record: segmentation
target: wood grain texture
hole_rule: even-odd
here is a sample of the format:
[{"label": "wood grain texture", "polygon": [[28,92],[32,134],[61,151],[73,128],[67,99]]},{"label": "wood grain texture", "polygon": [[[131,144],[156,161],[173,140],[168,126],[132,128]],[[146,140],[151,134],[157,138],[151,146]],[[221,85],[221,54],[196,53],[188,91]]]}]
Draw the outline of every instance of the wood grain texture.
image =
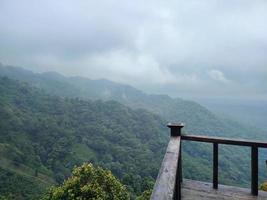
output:
[{"label": "wood grain texture", "polygon": [[174,136],[176,137],[171,137],[162,164],[155,184],[153,190],[150,200],[172,200],[174,197],[176,181],[178,162],[180,150],[180,146],[181,138],[180,136]]},{"label": "wood grain texture", "polygon": [[232,145],[245,146],[252,146],[264,148],[267,148],[267,141],[258,141],[239,139],[234,139],[219,137],[210,136],[194,135],[182,135],[182,140],[196,141],[201,142],[213,143],[224,144]]},{"label": "wood grain texture", "polygon": [[183,183],[182,184],[182,200],[235,200],[267,200],[267,192],[259,191],[259,192],[258,196],[255,196],[251,195],[251,193],[250,189],[231,186],[219,185],[217,190],[213,189],[212,187],[212,183],[207,183],[203,182],[184,179]]}]

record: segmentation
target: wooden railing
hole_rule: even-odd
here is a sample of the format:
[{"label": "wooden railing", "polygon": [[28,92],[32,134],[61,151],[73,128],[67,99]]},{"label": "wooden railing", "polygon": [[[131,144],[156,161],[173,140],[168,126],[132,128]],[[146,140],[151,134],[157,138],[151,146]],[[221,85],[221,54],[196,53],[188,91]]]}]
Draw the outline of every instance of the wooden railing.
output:
[{"label": "wooden railing", "polygon": [[167,125],[170,129],[171,133],[171,137],[160,170],[155,184],[153,190],[150,200],[180,200],[181,198],[182,169],[181,141],[184,140],[200,142],[213,143],[213,188],[218,190],[218,152],[219,144],[245,146],[251,147],[251,194],[256,196],[258,193],[258,148],[267,148],[267,142],[233,139],[217,137],[206,136],[192,135],[181,135],[181,129],[185,126],[181,123],[172,123]]}]

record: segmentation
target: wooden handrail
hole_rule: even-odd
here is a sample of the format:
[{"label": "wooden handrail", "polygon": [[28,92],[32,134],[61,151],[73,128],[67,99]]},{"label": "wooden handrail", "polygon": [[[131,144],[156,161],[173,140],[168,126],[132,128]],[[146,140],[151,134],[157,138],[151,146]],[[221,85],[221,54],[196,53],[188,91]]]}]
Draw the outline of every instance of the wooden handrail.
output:
[{"label": "wooden handrail", "polygon": [[182,135],[182,140],[198,141],[199,142],[213,143],[224,144],[242,146],[254,146],[263,148],[267,148],[267,141],[265,142],[260,141],[256,141],[240,139],[234,139],[219,137],[211,136],[193,135]]},{"label": "wooden handrail", "polygon": [[267,142],[238,139],[232,139],[220,137],[207,136],[193,135],[182,135],[182,140],[186,140],[200,142],[213,143],[213,188],[216,189],[218,188],[218,144],[232,145],[243,146],[247,146],[251,147],[251,193],[254,195],[258,195],[258,148],[267,148]]},{"label": "wooden handrail", "polygon": [[181,129],[185,126],[181,123],[171,123],[167,125],[171,130],[171,138],[167,148],[167,150],[163,160],[162,165],[160,170],[155,184],[153,190],[150,200],[180,200],[181,198],[182,167],[181,152],[181,144],[182,140],[193,141],[200,142],[213,143],[213,188],[218,190],[218,152],[219,144],[232,145],[243,146],[247,146],[251,147],[251,193],[254,195],[258,195],[258,148],[267,148],[267,142],[247,140],[241,139],[234,139],[219,137],[196,135],[181,135]]},{"label": "wooden handrail", "polygon": [[159,172],[156,182],[154,186],[152,194],[150,198],[152,200],[171,200],[176,199],[178,200],[181,192],[177,189],[181,188],[179,184],[180,184],[179,177],[179,171],[177,170],[179,167],[180,147],[181,137],[179,136],[173,136],[170,140]]}]

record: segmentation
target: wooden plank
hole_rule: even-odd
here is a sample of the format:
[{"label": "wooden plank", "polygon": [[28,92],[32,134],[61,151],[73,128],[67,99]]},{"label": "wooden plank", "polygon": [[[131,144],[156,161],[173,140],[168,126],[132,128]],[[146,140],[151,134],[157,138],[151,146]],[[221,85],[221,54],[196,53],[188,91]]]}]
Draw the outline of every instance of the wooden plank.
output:
[{"label": "wooden plank", "polygon": [[251,149],[251,193],[254,195],[258,195],[258,148],[253,146]]},{"label": "wooden plank", "polygon": [[259,192],[258,196],[254,196],[250,194],[250,189],[246,188],[242,188],[233,186],[228,186],[219,184],[219,185],[218,189],[213,189],[212,184],[213,183],[208,183],[204,182],[185,179],[184,180],[182,186],[182,200],[267,200],[267,192],[259,191]]},{"label": "wooden plank", "polygon": [[[177,177],[179,173],[177,169],[178,169],[178,163],[180,151],[180,147],[181,137],[179,136],[174,136],[176,137],[171,137],[165,155],[155,184],[153,190],[150,200],[173,200],[175,197],[175,190],[177,185],[176,184],[177,180],[179,180],[179,176],[177,179]],[[180,191],[176,190],[176,193]],[[179,195],[180,194],[176,194],[178,197]]]},{"label": "wooden plank", "polygon": [[182,135],[182,140],[196,141],[201,142],[213,143],[224,144],[232,145],[245,146],[254,146],[263,148],[267,148],[267,141],[264,142],[260,141],[256,141],[240,139],[232,139],[220,137],[207,136],[193,135]]}]

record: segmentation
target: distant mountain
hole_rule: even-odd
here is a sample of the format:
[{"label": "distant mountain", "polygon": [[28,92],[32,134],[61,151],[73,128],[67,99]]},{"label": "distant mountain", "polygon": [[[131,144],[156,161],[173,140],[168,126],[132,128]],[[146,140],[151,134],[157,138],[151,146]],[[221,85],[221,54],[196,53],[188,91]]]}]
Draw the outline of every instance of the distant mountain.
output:
[{"label": "distant mountain", "polygon": [[[232,137],[257,138],[261,139],[267,136],[261,131],[246,127],[237,122],[235,122],[226,118],[221,118],[199,104],[198,103],[177,98],[172,98],[166,95],[149,95],[128,85],[119,84],[105,79],[97,80],[93,80],[81,77],[65,77],[55,72],[39,73],[35,73],[18,67],[6,66],[0,65],[0,75],[27,82],[33,86],[42,89],[51,94],[64,97],[96,100],[100,99],[105,101],[114,100],[134,109],[141,108],[159,115],[167,121],[181,121],[186,123],[186,130],[192,133]],[[254,133],[253,135],[247,134],[248,130]]]},{"label": "distant mountain", "polygon": [[[171,98],[165,95],[148,95],[130,86],[120,84],[105,80],[94,80],[78,77],[65,77],[59,74],[52,72],[40,74],[31,72],[21,68],[0,66],[0,76],[10,77],[0,79],[0,152],[1,158],[0,166],[3,171],[0,184],[0,194],[5,190],[4,185],[10,183],[9,178],[18,175],[25,177],[34,177],[37,169],[38,175],[34,180],[40,180],[47,185],[51,185],[56,181],[60,182],[69,175],[72,166],[88,160],[107,168],[111,169],[114,174],[121,179],[123,183],[128,185],[133,194],[141,193],[143,182],[156,177],[168,140],[168,130],[164,125],[169,121],[181,121],[186,123],[185,131],[190,133],[243,138],[267,138],[261,131],[247,127],[228,119],[219,117],[195,102]],[[220,150],[220,182],[224,183],[244,186],[249,184],[250,149],[223,146]],[[207,144],[183,142],[184,177],[210,181],[211,175],[212,146]],[[261,155],[260,166],[260,180],[262,181],[266,175],[264,169],[265,164]],[[6,176],[7,172],[12,172],[13,176]],[[36,184],[36,188],[44,187]],[[19,80],[18,82],[8,78]]]},{"label": "distant mountain", "polygon": [[204,99],[200,99],[197,101],[204,105],[210,110],[215,113],[219,113],[217,114],[222,115],[228,116],[228,118],[232,118],[243,123],[247,124],[251,126],[257,127],[263,130],[266,134],[267,136],[267,130],[266,132],[267,126],[266,120],[267,116],[267,100],[242,99],[220,99],[218,98],[214,99],[210,99],[206,98]]}]

